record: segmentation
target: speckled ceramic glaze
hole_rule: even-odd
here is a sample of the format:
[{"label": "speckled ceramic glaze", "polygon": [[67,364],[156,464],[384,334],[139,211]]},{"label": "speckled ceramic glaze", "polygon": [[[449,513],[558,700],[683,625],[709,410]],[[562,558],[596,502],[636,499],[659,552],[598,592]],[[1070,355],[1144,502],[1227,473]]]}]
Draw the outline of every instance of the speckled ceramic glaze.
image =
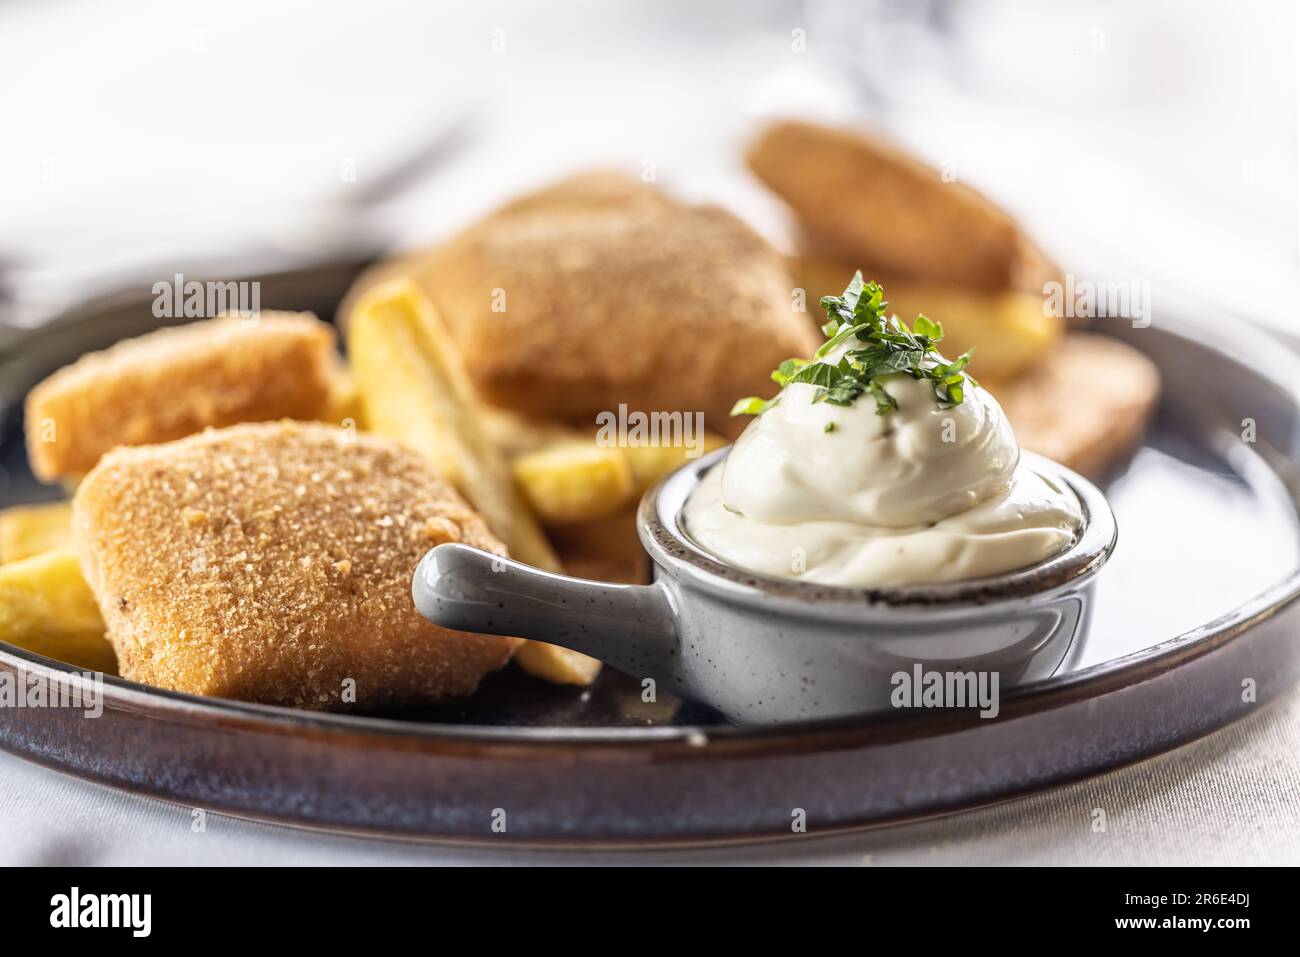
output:
[{"label": "speckled ceramic glaze", "polygon": [[900,671],[997,673],[1000,689],[1052,675],[1087,628],[1093,581],[1116,544],[1116,523],[1103,495],[1087,480],[1039,456],[1024,456],[1032,468],[1072,488],[1083,506],[1086,525],[1071,548],[1042,563],[1014,573],[953,584],[872,590],[827,586],[760,576],[725,565],[694,544],[679,523],[684,504],[704,474],[727,454],[723,449],[679,470],[646,495],[639,512],[639,535],[654,564],[655,580],[649,587],[599,583],[550,574],[462,545],[439,545],[422,560],[413,583],[414,600],[423,615],[444,626],[473,631],[523,636],[568,647],[596,657],[634,677],[713,707],[737,723],[760,724],[888,710]]}]

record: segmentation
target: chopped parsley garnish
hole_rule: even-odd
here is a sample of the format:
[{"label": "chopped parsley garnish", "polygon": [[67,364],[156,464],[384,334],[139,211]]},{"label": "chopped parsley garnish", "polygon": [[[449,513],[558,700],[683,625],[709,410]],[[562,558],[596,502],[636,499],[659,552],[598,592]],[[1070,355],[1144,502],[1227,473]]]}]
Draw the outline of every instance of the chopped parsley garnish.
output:
[{"label": "chopped parsley garnish", "polygon": [[[822,328],[826,340],[811,360],[794,358],[783,361],[772,374],[772,379],[782,387],[795,382],[816,386],[814,401],[847,407],[866,393],[874,400],[877,414],[884,415],[897,408],[897,403],[880,381],[885,375],[906,374],[917,380],[930,380],[939,409],[953,408],[964,401],[966,383],[977,384],[965,369],[971,359],[969,351],[951,363],[933,348],[943,337],[941,324],[919,314],[910,328],[896,317],[887,316],[882,286],[874,282],[865,282],[858,271],[841,296],[824,296],[820,302],[829,319]],[[739,400],[732,409],[731,415],[760,415],[779,400],[751,397]],[[853,345],[834,362],[824,358],[851,340]]]}]

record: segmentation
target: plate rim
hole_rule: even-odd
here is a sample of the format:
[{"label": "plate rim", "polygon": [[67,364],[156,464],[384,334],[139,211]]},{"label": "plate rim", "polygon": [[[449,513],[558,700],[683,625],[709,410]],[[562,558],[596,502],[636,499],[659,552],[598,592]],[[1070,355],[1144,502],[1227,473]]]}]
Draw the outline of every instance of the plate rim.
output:
[{"label": "plate rim", "polygon": [[[473,746],[498,758],[527,757],[527,751],[562,749],[594,759],[621,759],[611,748],[635,749],[638,754],[659,759],[720,754],[782,754],[807,747],[815,739],[819,750],[855,749],[879,743],[921,739],[951,733],[979,720],[977,715],[949,711],[858,716],[800,721],[771,726],[697,725],[604,727],[512,726],[457,724],[355,714],[318,712],[170,691],[106,675],[104,703],[130,710],[236,724],[268,734],[317,734],[323,737],[361,735],[370,740],[417,742],[426,747],[443,742],[455,750]],[[1001,696],[1001,713],[1007,720],[1061,707],[1145,681],[1209,652],[1300,599],[1300,565],[1227,613],[1137,652],[1100,662],[1064,676],[1053,676],[1009,689]],[[1300,385],[1288,378],[1285,358],[1292,350],[1273,330],[1190,299],[1177,305],[1178,320],[1154,322],[1161,333],[1213,350],[1221,359],[1246,366],[1284,396],[1300,412]],[[144,298],[119,289],[78,304],[38,327],[17,331],[0,347],[0,365],[21,357],[26,345],[92,322],[105,312]],[[0,640],[0,664],[7,670],[42,671],[47,674],[85,673],[80,669]],[[301,280],[316,275],[364,268],[366,260],[340,260],[266,274],[262,278]],[[1230,329],[1249,331],[1250,335],[1233,337]],[[1276,462],[1265,465],[1276,475]],[[193,273],[205,276],[211,267]]]}]

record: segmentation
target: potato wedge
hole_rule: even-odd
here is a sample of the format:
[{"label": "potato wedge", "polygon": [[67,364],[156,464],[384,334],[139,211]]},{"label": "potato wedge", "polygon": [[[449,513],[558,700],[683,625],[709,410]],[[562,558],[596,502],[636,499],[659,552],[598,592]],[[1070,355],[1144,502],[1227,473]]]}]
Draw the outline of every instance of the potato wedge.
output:
[{"label": "potato wedge", "polygon": [[546,525],[594,520],[605,517],[626,506],[634,498],[636,487],[629,459],[620,448],[599,445],[590,440],[562,442],[521,456],[511,464],[516,481],[535,513]]},{"label": "potato wedge", "polygon": [[481,404],[479,420],[489,438],[508,460],[512,460],[524,454],[540,450],[563,441],[583,441],[589,438],[588,434],[578,427],[549,420],[544,421],[529,419],[509,410]]},{"label": "potato wedge", "polygon": [[349,369],[341,362],[331,369],[329,400],[321,420],[331,424],[354,428],[364,428],[364,420],[362,404],[356,383]]},{"label": "potato wedge", "polygon": [[17,506],[0,511],[0,563],[21,560],[69,543],[71,539],[71,507],[69,502],[56,502],[41,505]]},{"label": "potato wedge", "polygon": [[[477,405],[459,356],[431,303],[411,281],[397,280],[371,289],[358,300],[348,323],[349,357],[368,427],[398,440],[426,456],[466,498],[516,559],[550,571],[560,570],[559,559],[516,488],[506,460],[493,445],[478,420]],[[515,654],[521,665],[530,672],[553,682],[589,685],[599,671],[600,662],[552,644],[527,643]]]},{"label": "potato wedge", "polygon": [[26,649],[79,667],[101,672],[116,673],[116,657],[105,635],[105,627],[94,597],[84,578],[73,547],[66,545],[49,551],[0,566],[0,639]]},{"label": "potato wedge", "polygon": [[[511,461],[527,453],[543,450],[560,443],[590,441],[594,436],[578,427],[555,422],[527,419],[509,410],[488,406],[481,406],[481,420],[489,436],[501,452]],[[628,459],[639,494],[660,478],[689,460],[692,449],[682,446],[623,445],[618,447]],[[728,440],[719,434],[706,431],[697,447],[702,455],[725,445]]]},{"label": "potato wedge", "polygon": [[[622,446],[602,445],[594,437],[585,437],[575,430],[561,430],[569,433],[549,442],[529,442],[529,449],[512,457],[512,470],[518,486],[538,517],[550,528],[578,523],[597,521],[634,504],[644,492],[662,477],[690,460],[693,450],[682,446]],[[727,441],[714,433],[705,433],[698,449],[703,453],[719,448]],[[514,434],[507,438],[529,440],[545,433],[524,437]]]},{"label": "potato wedge", "polygon": [[[692,449],[681,446],[658,446],[639,445],[621,447],[621,451],[627,459],[633,475],[635,489],[634,496],[638,497],[663,477],[691,460]],[[702,454],[706,454],[726,444],[728,440],[712,432],[705,432],[702,437]]]},{"label": "potato wedge", "polygon": [[478,511],[516,559],[542,568],[557,569],[560,563],[546,538],[517,491],[503,457],[491,445],[475,416],[475,403],[456,354],[431,304],[413,284],[401,280],[375,288],[360,300],[349,324],[349,353],[365,416],[373,430],[403,442],[426,456]]}]

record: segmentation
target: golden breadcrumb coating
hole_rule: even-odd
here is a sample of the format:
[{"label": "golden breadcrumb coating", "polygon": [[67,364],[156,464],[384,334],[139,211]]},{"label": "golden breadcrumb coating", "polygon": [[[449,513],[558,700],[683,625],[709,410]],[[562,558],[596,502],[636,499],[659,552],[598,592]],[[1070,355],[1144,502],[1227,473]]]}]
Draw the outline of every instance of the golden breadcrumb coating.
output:
[{"label": "golden breadcrumb coating", "polygon": [[677,205],[676,201],[655,186],[616,170],[594,169],[575,174],[514,198],[499,208],[494,215],[508,215],[533,211],[544,208],[560,213],[617,209],[626,210],[631,207],[663,210]]},{"label": "golden breadcrumb coating", "polygon": [[929,279],[986,290],[1018,289],[1041,294],[1044,281],[1059,278],[1059,271],[1026,236],[1012,218],[983,195],[891,145],[860,132],[799,121],[782,121],[766,129],[749,149],[748,162],[754,173],[792,208],[813,246],[824,254],[863,269],[868,279],[876,272]]},{"label": "golden breadcrumb coating", "polygon": [[1161,392],[1160,374],[1153,362],[1136,349],[1112,337],[1074,332],[1032,369],[1009,382],[990,388],[1003,408],[1022,448],[1047,456],[1091,478],[1099,479],[1131,453],[1142,437]]},{"label": "golden breadcrumb coating", "polygon": [[318,419],[328,411],[336,352],[334,329],[309,314],[264,312],[250,318],[226,317],[162,329],[84,356],[40,382],[27,396],[25,425],[29,459],[35,475],[45,481],[78,477],[90,470],[104,453],[119,445],[140,445],[177,439],[209,427],[283,418]]},{"label": "golden breadcrumb coating", "polygon": [[623,402],[633,411],[702,412],[710,429],[733,435],[745,424],[728,416],[737,397],[775,393],[770,371],[786,357],[810,354],[821,341],[805,313],[794,310],[793,282],[782,258],[756,233],[732,214],[716,207],[684,205],[650,186],[611,174],[588,174],[517,199],[464,231],[436,250],[414,255],[359,281],[362,286],[398,275],[413,279],[437,305],[461,353],[477,394],[489,403],[534,417],[594,426],[598,412],[616,412]]},{"label": "golden breadcrumb coating", "polygon": [[504,548],[454,490],[418,455],[387,439],[326,425],[282,421],[212,430],[167,444],[114,450],[85,477],[74,498],[74,536],[83,570],[100,607],[124,678],[178,691],[324,710],[365,710],[469,695],[484,675],[506,664],[517,639],[454,632],[428,623],[415,609],[410,591],[414,569],[429,547],[456,540],[504,554]]}]

